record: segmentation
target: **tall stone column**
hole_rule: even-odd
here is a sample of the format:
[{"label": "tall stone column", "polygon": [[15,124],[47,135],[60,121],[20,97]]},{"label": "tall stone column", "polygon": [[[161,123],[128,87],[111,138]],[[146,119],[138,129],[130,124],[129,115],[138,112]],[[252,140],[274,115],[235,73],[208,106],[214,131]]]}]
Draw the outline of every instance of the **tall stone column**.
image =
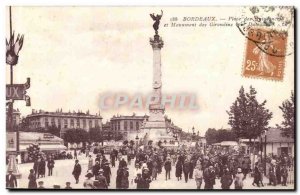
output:
[{"label": "tall stone column", "polygon": [[164,115],[163,117],[164,111],[164,107],[161,103],[162,95],[162,82],[161,78],[162,74],[161,69],[161,49],[164,45],[163,41],[160,36],[156,34],[155,36],[154,34],[154,39],[150,37],[150,45],[152,46],[153,52],[153,90],[152,94],[155,99],[155,103],[150,104],[149,107],[150,112],[149,121],[164,121]]}]

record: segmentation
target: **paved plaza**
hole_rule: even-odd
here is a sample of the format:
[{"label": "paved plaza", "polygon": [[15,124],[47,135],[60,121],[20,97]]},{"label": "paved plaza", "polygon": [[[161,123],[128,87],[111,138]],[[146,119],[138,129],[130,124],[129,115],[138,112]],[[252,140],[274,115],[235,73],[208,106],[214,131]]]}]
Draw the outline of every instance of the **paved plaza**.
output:
[{"label": "paved plaza", "polygon": [[[87,170],[88,163],[88,159],[83,154],[78,156],[79,162],[82,167],[82,173],[79,180],[79,184],[75,184],[75,180],[72,174],[74,163],[74,159],[62,160],[55,160],[55,166],[53,172],[53,176],[47,176],[49,170],[46,170],[46,178],[40,178],[36,181],[44,181],[44,186],[47,188],[53,188],[53,185],[59,185],[64,189],[66,181],[70,181],[73,189],[83,189],[83,183],[85,179],[85,174]],[[165,172],[163,167],[162,173],[158,175],[158,178],[150,183],[150,189],[196,189],[196,184],[194,179],[189,180],[186,184],[184,180],[177,181],[177,179],[175,176],[175,168],[173,165],[171,173],[171,180],[165,180]],[[18,184],[20,188],[28,188],[28,180],[29,170],[33,167],[33,163],[27,163],[25,164],[20,164],[19,169],[22,174],[22,178],[18,180]],[[279,185],[275,186],[270,186],[266,185],[263,187],[256,187],[252,186],[253,178],[248,175],[244,183],[244,189],[293,189],[293,185],[283,186]],[[134,158],[131,162],[131,165],[128,165],[129,169],[129,189],[136,189],[136,185],[133,181],[136,175],[136,170],[134,166]],[[116,167],[111,168],[112,173],[110,186],[107,188],[112,189],[116,189],[116,176],[118,161],[116,161]],[[221,189],[220,179],[216,179],[216,185],[213,187],[216,189]],[[268,184],[268,179],[264,177],[264,184]],[[235,185],[231,184],[231,189],[233,189]],[[204,182],[200,188],[203,189],[204,187]],[[124,157],[125,161],[127,159],[125,155]],[[92,158],[95,158],[94,154]],[[107,154],[107,160],[109,157]]]}]

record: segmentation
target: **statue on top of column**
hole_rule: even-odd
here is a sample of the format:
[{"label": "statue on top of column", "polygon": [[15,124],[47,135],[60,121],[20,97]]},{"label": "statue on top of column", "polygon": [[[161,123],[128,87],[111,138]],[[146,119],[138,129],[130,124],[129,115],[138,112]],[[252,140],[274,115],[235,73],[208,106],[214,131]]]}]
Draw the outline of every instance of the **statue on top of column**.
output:
[{"label": "statue on top of column", "polygon": [[161,9],[161,15],[158,15],[157,13],[156,17],[154,13],[150,14],[151,18],[155,21],[153,25],[154,31],[155,29],[155,34],[158,35],[158,32],[160,21],[163,15],[163,11]]}]

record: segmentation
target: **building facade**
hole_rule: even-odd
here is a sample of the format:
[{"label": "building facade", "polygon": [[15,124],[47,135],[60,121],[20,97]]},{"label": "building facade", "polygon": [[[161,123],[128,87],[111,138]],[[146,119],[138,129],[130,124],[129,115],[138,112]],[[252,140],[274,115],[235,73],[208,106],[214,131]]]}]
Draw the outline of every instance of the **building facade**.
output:
[{"label": "building facade", "polygon": [[66,130],[79,128],[88,131],[92,128],[97,128],[102,129],[102,118],[99,114],[93,115],[89,113],[89,110],[85,113],[79,111],[77,112],[63,112],[62,109],[54,112],[49,112],[41,110],[37,111],[32,109],[32,113],[27,116],[26,119],[29,125],[29,129],[36,129],[47,130],[49,127],[54,126],[58,127],[60,130],[60,134],[62,138],[62,136]]},{"label": "building facade", "polygon": [[[137,135],[138,135],[142,138],[140,134],[143,127],[147,121],[148,121],[149,117],[148,115],[138,116],[134,113],[131,115],[115,115],[108,121],[102,126],[104,140],[113,140],[111,139],[118,140],[125,139],[130,140],[134,140]],[[173,135],[178,135],[178,139],[180,139],[180,135],[182,131],[182,129],[173,124],[172,120],[166,117],[165,115],[165,121],[168,132],[169,133]],[[175,141],[175,136],[174,139]]]},{"label": "building facade", "polygon": [[139,133],[140,128],[143,126],[144,122],[148,120],[148,116],[146,115],[142,116],[138,116],[134,114],[130,116],[117,115],[117,116],[114,115],[110,120],[108,129],[112,132],[114,139],[126,138],[128,136],[126,135],[132,134]]}]

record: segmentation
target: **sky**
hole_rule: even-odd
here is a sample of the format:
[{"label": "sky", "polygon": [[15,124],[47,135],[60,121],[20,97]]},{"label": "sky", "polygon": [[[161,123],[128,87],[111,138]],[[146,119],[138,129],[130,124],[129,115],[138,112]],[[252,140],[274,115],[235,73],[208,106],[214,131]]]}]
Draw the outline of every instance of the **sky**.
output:
[{"label": "sky", "polygon": [[[203,136],[208,128],[229,128],[227,111],[236,98],[241,85],[248,91],[251,84],[257,91],[257,98],[260,102],[267,99],[266,107],[273,112],[273,117],[270,122],[270,127],[282,122],[282,113],[278,106],[285,100],[289,98],[294,86],[294,55],[287,56],[285,60],[284,75],[283,81],[273,81],[262,79],[247,78],[242,76],[242,69],[244,61],[246,39],[235,26],[229,27],[187,27],[183,28],[175,27],[164,27],[172,17],[195,17],[214,16],[221,18],[240,15],[241,8],[235,7],[200,7],[105,7],[12,7],[13,30],[17,33],[25,34],[24,46],[20,52],[19,63],[14,69],[14,83],[25,83],[27,77],[31,77],[31,87],[26,92],[31,98],[31,107],[26,107],[24,101],[19,101],[13,105],[21,111],[22,116],[30,114],[32,109],[40,109],[48,111],[54,111],[61,107],[65,111],[89,111],[94,114],[99,112],[99,95],[108,92],[116,93],[120,92],[132,95],[139,93],[145,94],[152,91],[153,52],[148,39],[154,35],[153,22],[148,13],[159,13],[162,8],[164,12],[160,26],[159,33],[164,41],[164,46],[161,51],[162,69],[162,91],[167,94],[180,93],[192,93],[197,95],[198,110],[194,111],[188,110],[166,109],[166,114],[174,123],[185,131],[191,131],[193,126]],[[139,115],[149,114],[148,109],[134,110],[125,107],[118,109],[100,110],[104,123],[116,114],[125,115],[135,113]],[[7,16],[6,32],[9,37],[9,26]],[[9,83],[9,69],[7,65],[6,78]],[[293,34],[289,34],[289,39],[293,40]]]}]

